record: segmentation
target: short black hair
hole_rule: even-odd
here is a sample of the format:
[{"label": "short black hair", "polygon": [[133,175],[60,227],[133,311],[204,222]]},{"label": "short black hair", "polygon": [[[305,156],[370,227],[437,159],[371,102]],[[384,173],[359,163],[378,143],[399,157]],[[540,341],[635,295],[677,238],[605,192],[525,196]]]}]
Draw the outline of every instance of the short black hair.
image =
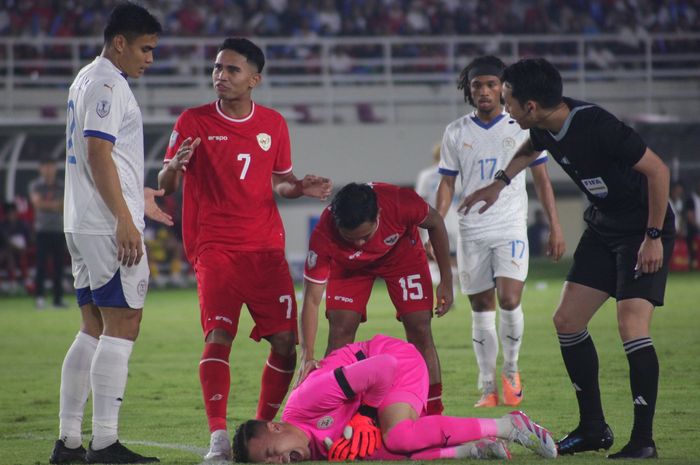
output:
[{"label": "short black hair", "polygon": [[364,223],[369,221],[373,222],[377,220],[378,211],[377,198],[373,188],[368,184],[349,183],[345,186],[336,194],[331,203],[331,212],[337,227],[346,230],[352,230]]},{"label": "short black hair", "polygon": [[475,107],[477,107],[471,96],[469,75],[472,70],[476,68],[483,67],[493,68],[499,71],[497,75],[501,80],[503,72],[506,67],[502,60],[495,56],[491,55],[477,57],[462,70],[458,79],[457,88],[464,91],[464,101]]},{"label": "short black hair", "polygon": [[543,58],[530,58],[521,60],[509,66],[504,70],[503,81],[511,90],[513,97],[522,105],[531,100],[538,103],[544,108],[551,108],[556,106],[562,101],[563,89],[562,79],[558,70],[549,62]]},{"label": "short black hair", "polygon": [[239,463],[249,463],[250,461],[248,445],[249,440],[257,436],[262,430],[265,424],[265,421],[252,419],[242,423],[236,430],[232,442],[232,449],[233,461]]},{"label": "short black hair", "polygon": [[131,2],[124,2],[115,6],[111,12],[106,26],[104,30],[104,43],[107,44],[117,35],[124,35],[128,41],[143,35],[158,34],[162,34],[162,27],[158,20],[147,10],[141,6]]},{"label": "short black hair", "polygon": [[217,54],[223,50],[231,50],[245,57],[248,63],[251,63],[257,67],[257,72],[261,73],[265,64],[265,57],[263,51],[255,43],[245,38],[238,37],[234,38],[226,38],[217,51]]}]

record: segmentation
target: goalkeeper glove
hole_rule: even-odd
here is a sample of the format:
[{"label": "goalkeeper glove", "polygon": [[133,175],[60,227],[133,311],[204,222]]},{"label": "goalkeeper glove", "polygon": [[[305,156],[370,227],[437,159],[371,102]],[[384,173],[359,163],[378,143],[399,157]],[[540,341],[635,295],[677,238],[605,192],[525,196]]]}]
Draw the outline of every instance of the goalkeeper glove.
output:
[{"label": "goalkeeper glove", "polygon": [[357,412],[345,427],[342,436],[330,445],[328,456],[329,461],[336,461],[353,460],[370,456],[381,446],[381,432],[372,419]]}]

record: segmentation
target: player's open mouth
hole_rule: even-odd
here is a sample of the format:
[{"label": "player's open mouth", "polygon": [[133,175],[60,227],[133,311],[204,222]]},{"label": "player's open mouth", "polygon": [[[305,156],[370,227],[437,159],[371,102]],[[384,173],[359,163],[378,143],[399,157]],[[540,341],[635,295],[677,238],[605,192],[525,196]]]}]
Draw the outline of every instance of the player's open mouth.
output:
[{"label": "player's open mouth", "polygon": [[289,455],[290,462],[299,462],[303,460],[303,457],[301,453],[295,450],[293,451],[291,451]]}]

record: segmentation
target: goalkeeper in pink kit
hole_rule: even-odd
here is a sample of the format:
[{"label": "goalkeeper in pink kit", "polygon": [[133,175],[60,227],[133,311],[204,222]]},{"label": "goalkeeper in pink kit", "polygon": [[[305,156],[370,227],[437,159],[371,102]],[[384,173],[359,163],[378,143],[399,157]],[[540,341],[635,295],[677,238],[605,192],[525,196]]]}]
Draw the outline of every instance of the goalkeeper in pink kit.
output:
[{"label": "goalkeeper in pink kit", "polygon": [[[319,366],[290,395],[283,412],[281,422],[250,420],[239,426],[233,439],[233,455],[236,462],[269,463],[285,463],[309,460],[406,460],[427,460],[453,458],[511,458],[504,441],[516,442],[547,458],[554,458],[558,454],[550,432],[536,424],[523,413],[517,411],[496,419],[451,417],[438,415],[425,416],[428,391],[428,374],[424,359],[412,344],[379,334],[370,340],[349,344],[335,351],[319,362]],[[370,411],[376,412],[376,421],[364,414]]]}]

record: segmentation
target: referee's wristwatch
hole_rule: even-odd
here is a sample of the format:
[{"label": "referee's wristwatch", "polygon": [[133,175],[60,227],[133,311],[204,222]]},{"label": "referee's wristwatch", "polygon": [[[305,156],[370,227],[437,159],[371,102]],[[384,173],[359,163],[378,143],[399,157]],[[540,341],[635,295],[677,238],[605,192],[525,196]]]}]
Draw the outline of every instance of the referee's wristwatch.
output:
[{"label": "referee's wristwatch", "polygon": [[499,170],[494,174],[494,179],[503,181],[506,186],[510,185],[511,181],[511,180],[504,171],[505,170]]},{"label": "referee's wristwatch", "polygon": [[661,230],[657,228],[653,227],[648,227],[650,228],[647,228],[645,233],[648,238],[653,239],[659,239],[661,236]]}]

